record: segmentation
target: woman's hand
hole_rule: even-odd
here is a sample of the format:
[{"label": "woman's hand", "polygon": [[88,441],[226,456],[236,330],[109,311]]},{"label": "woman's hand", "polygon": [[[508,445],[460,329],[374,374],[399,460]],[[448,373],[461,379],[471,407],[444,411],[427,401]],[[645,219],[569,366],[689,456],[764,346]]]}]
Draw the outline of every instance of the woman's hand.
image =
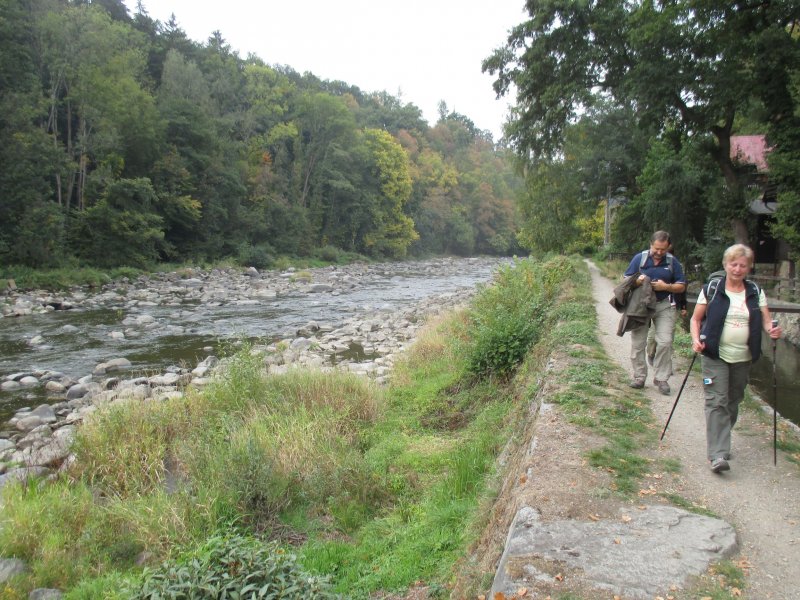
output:
[{"label": "woman's hand", "polygon": [[702,341],[698,339],[699,340],[692,340],[692,348],[694,352],[702,352],[705,348],[705,342]]},{"label": "woman's hand", "polygon": [[781,327],[778,325],[773,326],[775,327],[769,327],[771,328],[767,331],[771,339],[778,339],[781,337],[782,333]]}]

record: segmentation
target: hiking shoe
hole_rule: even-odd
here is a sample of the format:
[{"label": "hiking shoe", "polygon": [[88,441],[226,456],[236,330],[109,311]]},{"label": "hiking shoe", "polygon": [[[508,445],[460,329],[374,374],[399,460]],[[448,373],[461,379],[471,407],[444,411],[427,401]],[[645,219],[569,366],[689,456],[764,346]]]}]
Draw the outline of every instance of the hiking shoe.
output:
[{"label": "hiking shoe", "polygon": [[711,462],[711,471],[715,473],[719,473],[723,471],[726,471],[730,469],[729,464],[724,458],[720,457],[715,459]]},{"label": "hiking shoe", "polygon": [[662,381],[654,379],[653,382],[654,384],[663,395],[669,395],[671,391],[669,385],[666,381]]},{"label": "hiking shoe", "polygon": [[643,388],[645,384],[644,380],[640,379],[633,379],[629,384],[630,387],[636,389],[641,389]]}]

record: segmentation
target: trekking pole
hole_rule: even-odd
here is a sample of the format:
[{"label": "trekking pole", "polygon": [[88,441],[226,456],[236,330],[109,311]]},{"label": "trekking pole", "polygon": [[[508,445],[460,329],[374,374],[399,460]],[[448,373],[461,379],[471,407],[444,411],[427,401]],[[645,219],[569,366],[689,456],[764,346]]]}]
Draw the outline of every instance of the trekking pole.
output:
[{"label": "trekking pole", "polygon": [[[690,374],[698,354],[699,353],[695,352],[689,367],[682,383],[663,430],[660,437],[662,441],[666,431],[677,405],[682,392]],[[700,336],[700,341],[704,342],[706,338],[705,334]]]},{"label": "trekking pole", "polygon": [[[776,357],[777,339],[772,339],[772,357],[773,379],[773,464],[777,465],[777,416],[778,412],[777,395]],[[772,319],[772,328],[776,327],[778,323],[777,319]]]}]

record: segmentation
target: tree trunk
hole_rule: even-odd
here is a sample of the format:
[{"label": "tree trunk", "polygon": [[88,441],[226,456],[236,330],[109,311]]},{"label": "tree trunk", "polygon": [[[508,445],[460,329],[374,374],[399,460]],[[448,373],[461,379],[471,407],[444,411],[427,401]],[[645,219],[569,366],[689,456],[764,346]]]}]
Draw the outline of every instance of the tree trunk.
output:
[{"label": "tree trunk", "polygon": [[88,158],[86,149],[89,132],[85,118],[81,115],[80,124],[80,137],[78,167],[77,198],[78,208],[81,211],[85,209],[85,191],[88,168]]},{"label": "tree trunk", "polygon": [[[58,150],[58,104],[57,100],[58,90],[60,86],[60,77],[54,86],[52,86],[51,95],[51,101],[46,130],[51,134],[55,149]],[[59,206],[63,206],[64,202],[62,187],[61,173],[58,170],[55,175],[57,201]]]},{"label": "tree trunk", "polygon": [[[72,122],[72,117],[71,104],[68,100],[66,108],[66,122],[67,126],[66,141],[66,152],[68,160],[71,164],[73,161]],[[70,210],[72,197],[72,193],[75,181],[75,173],[74,169],[71,169],[69,179],[65,193],[65,208],[68,214]]]},{"label": "tree trunk", "polygon": [[[718,148],[711,154],[722,172],[729,193],[735,204],[743,205],[744,201],[744,186],[737,173],[731,158],[731,127],[727,125],[720,127],[714,128],[713,132],[718,142]],[[730,221],[731,233],[735,243],[741,243],[751,247],[747,224],[743,217],[735,216]],[[741,206],[740,213],[748,209]]]}]

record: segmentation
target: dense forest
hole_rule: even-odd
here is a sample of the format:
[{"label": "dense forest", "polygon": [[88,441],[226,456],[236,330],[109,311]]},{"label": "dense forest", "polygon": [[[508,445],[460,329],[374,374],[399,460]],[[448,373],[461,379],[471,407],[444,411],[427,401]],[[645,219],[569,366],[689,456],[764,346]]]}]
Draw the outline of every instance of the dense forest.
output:
[{"label": "dense forest", "polygon": [[522,186],[506,156],[509,152],[465,116],[440,105],[438,123],[429,126],[419,108],[385,92],[365,92],[350,83],[322,80],[310,73],[299,74],[289,66],[268,64],[258,56],[240,57],[217,31],[204,44],[189,40],[174,16],[167,24],[151,18],[141,2],[132,16],[121,0],[0,0],[0,262],[41,268],[63,266],[146,266],[159,262],[212,261],[231,257],[243,264],[268,267],[278,256],[314,256],[332,261],[345,252],[388,259],[436,254],[503,254],[517,251],[515,193]]}]

